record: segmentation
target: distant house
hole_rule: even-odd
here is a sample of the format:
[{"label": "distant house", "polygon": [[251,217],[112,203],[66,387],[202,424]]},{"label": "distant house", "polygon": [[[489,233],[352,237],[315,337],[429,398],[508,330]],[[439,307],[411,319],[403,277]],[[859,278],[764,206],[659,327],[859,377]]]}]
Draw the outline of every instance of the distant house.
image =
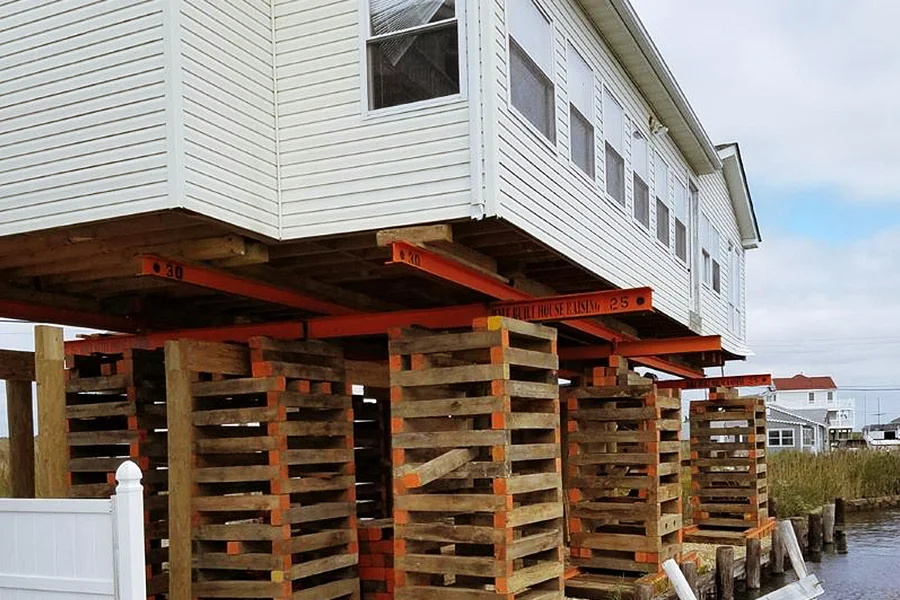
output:
[{"label": "distant house", "polygon": [[865,427],[863,431],[866,442],[870,447],[879,448],[893,448],[900,449],[900,417],[886,424],[869,425]]},{"label": "distant house", "polygon": [[823,409],[805,409],[802,413],[792,412],[782,407],[775,405],[768,405],[767,412],[768,449],[771,453],[783,450],[799,450],[816,453],[828,451],[830,447],[828,426],[825,422],[827,411]]},{"label": "distant house", "polygon": [[[849,439],[856,427],[855,416],[855,398],[839,398],[839,390],[831,376],[818,376],[810,377],[799,374],[789,378],[774,378],[773,383],[766,395],[767,406],[780,408],[810,420],[823,423],[827,426],[829,443],[833,445],[840,440]],[[824,419],[820,417],[824,411]]]}]

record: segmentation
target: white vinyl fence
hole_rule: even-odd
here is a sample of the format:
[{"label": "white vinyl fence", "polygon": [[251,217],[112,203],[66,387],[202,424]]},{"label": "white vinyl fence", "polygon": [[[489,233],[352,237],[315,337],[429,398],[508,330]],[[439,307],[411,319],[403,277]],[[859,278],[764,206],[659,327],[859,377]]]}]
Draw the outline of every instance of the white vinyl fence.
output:
[{"label": "white vinyl fence", "polygon": [[108,500],[74,499],[0,499],[0,600],[142,600],[147,597],[144,564],[143,501],[140,470],[133,462],[125,462],[118,468],[116,495]]}]

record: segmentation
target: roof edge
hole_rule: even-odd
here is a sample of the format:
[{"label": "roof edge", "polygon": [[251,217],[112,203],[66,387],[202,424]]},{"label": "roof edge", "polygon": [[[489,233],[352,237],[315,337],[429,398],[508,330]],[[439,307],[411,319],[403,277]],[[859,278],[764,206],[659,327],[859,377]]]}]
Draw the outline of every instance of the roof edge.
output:
[{"label": "roof edge", "polygon": [[717,153],[722,161],[724,174],[731,198],[741,235],[741,242],[744,249],[750,249],[757,248],[762,241],[760,230],[739,145],[737,141],[716,145]]}]

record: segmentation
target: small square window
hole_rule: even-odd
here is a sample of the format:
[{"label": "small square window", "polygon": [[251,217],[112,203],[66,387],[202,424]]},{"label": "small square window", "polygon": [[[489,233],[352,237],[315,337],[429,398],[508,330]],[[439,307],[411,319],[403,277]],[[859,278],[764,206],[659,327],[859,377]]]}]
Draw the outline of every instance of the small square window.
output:
[{"label": "small square window", "polygon": [[675,251],[678,258],[684,262],[687,262],[687,229],[685,223],[676,218],[675,221]]},{"label": "small square window", "polygon": [[573,162],[590,177],[594,178],[595,172],[594,129],[589,120],[583,116],[574,105],[570,105],[570,117],[571,157]]},{"label": "small square window", "polygon": [[718,261],[712,259],[712,288],[716,293],[721,293],[721,270]]},{"label": "small square window", "polygon": [[657,198],[656,203],[657,219],[656,223],[657,237],[667,248],[670,244],[669,215],[669,209],[667,205]]},{"label": "small square window", "polygon": [[625,177],[624,160],[620,154],[607,142],[605,145],[606,165],[606,187],[607,193],[623,206],[625,205]]},{"label": "small square window", "polygon": [[649,189],[646,183],[635,173],[633,182],[634,188],[634,216],[637,221],[642,224],[645,228],[649,228],[650,221],[649,198]]}]

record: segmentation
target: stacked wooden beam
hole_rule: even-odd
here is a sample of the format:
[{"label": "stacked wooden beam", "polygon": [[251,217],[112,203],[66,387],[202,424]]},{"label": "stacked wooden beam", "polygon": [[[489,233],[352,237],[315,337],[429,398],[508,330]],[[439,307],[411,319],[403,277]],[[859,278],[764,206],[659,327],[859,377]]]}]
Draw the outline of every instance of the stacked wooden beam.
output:
[{"label": "stacked wooden beam", "polygon": [[392,469],[390,459],[390,402],[388,389],[367,386],[362,389],[362,393],[353,396],[355,458],[357,478],[357,518],[382,519],[390,517],[392,509]]},{"label": "stacked wooden beam", "polygon": [[567,484],[571,557],[582,572],[636,579],[644,574],[658,572],[666,559],[678,557],[681,551],[680,400],[677,391],[659,390],[651,382],[615,366],[591,369],[582,385],[571,390],[567,396],[568,411]]},{"label": "stacked wooden beam", "polygon": [[556,331],[545,327],[497,317],[477,321],[473,331],[458,333],[394,332],[391,341],[391,388],[394,460],[395,594],[399,600],[480,598],[561,600],[563,596],[562,502],[556,340]]},{"label": "stacked wooden beam", "polygon": [[358,532],[360,548],[360,564],[361,596],[362,600],[392,600],[394,596],[394,556],[393,521],[389,519],[359,521]]},{"label": "stacked wooden beam", "polygon": [[168,491],[165,386],[165,377],[162,351],[130,350],[122,354],[67,357],[66,410],[68,430],[68,487],[70,496],[78,498],[107,498],[114,493],[116,468],[125,460],[133,461],[143,470],[148,596],[154,597],[168,591],[167,559],[168,517],[167,495]]},{"label": "stacked wooden beam", "polygon": [[768,494],[766,464],[766,419],[764,401],[761,397],[740,397],[736,389],[719,388],[710,392],[708,400],[691,402],[690,410],[691,488],[691,501],[693,509],[693,525],[686,530],[686,539],[703,543],[731,543],[743,545],[745,537],[757,535],[772,527],[767,511]]},{"label": "stacked wooden beam", "polygon": [[190,436],[193,440],[191,523],[193,578],[191,596],[198,599],[232,597],[308,600],[358,598],[359,584],[356,568],[358,557],[356,533],[351,394],[345,381],[341,350],[318,342],[294,342],[255,338],[247,346],[190,342],[180,342],[181,366],[190,369]]}]

